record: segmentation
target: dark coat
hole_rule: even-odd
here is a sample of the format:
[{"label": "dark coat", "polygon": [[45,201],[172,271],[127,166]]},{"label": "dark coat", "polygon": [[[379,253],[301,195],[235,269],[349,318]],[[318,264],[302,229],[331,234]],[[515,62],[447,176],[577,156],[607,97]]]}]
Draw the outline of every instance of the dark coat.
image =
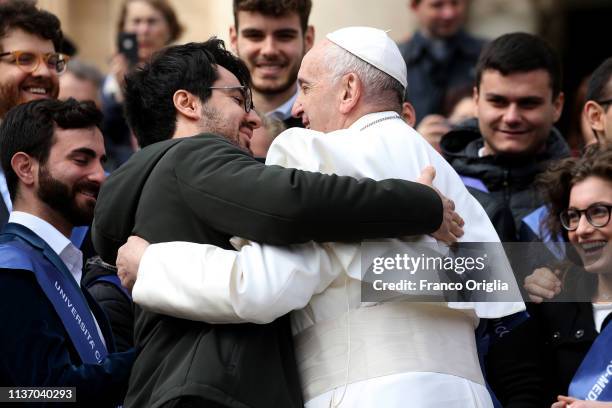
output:
[{"label": "dark coat", "polygon": [[598,334],[595,328],[592,303],[579,302],[563,303],[557,302],[531,306],[530,312],[537,323],[538,343],[541,347],[543,370],[545,381],[545,394],[546,402],[550,404],[556,401],[557,395],[568,395],[568,388],[571,381],[580,364],[590,348]]},{"label": "dark coat", "polygon": [[[65,406],[98,407],[113,407],[119,405],[125,394],[131,367],[135,357],[135,352],[115,353],[114,342],[108,322],[103,312],[86,290],[82,292],[100,327],[110,354],[101,365],[87,364],[83,363],[62,322],[31,271],[8,269],[0,269],[0,341],[0,382],[3,386],[76,387],[77,403],[69,403]],[[27,228],[19,226],[22,231],[19,239],[40,251],[52,262],[63,262],[58,257],[52,261],[49,255],[52,251],[43,240]],[[50,406],[62,406],[52,402]]]},{"label": "dark coat", "polygon": [[[106,93],[102,90],[101,95],[101,99],[103,118],[101,125],[101,130],[104,136],[105,142],[105,146],[109,159],[105,167],[110,170],[115,169],[128,160],[133,151],[131,144],[131,132],[124,115],[124,104],[116,101],[115,95]],[[111,77],[107,77],[104,81],[115,80]]]},{"label": "dark coat", "polygon": [[[564,279],[564,290],[554,302],[546,302],[539,304],[528,304],[528,311],[531,317],[527,322],[504,337],[492,350],[488,357],[489,361],[488,374],[493,388],[505,407],[548,407],[557,400],[557,395],[568,395],[569,384],[590,348],[598,335],[593,316],[593,305],[589,302],[577,302],[572,300],[581,299],[590,299],[597,279],[578,267],[573,267],[567,273]],[[602,331],[612,318],[611,313],[602,325]]]},{"label": "dark coat", "polygon": [[[553,128],[543,151],[537,154],[523,158],[509,157],[494,155],[479,157],[477,152],[485,145],[479,129],[477,120],[473,119],[464,123],[444,136],[441,141],[441,148],[444,156],[460,176],[475,179],[481,181],[482,187],[476,188],[468,186],[468,189],[482,205],[494,224],[502,241],[516,241],[516,234],[523,218],[534,210],[542,205],[543,201],[537,192],[534,182],[537,175],[543,172],[551,161],[558,160],[569,156],[569,148],[557,130]],[[507,216],[511,214],[514,222],[514,232],[509,228]],[[510,236],[508,231],[513,232],[515,236]]]},{"label": "dark coat", "polygon": [[475,68],[478,57],[485,41],[462,31],[445,41],[448,51],[446,58],[436,58],[433,43],[417,31],[408,42],[397,44],[407,66],[407,78],[408,84],[405,97],[414,106],[418,124],[424,116],[434,113],[441,114],[447,95],[450,90],[473,85],[475,81]]},{"label": "dark coat", "polygon": [[[93,227],[93,242],[101,257],[108,262],[114,262],[118,248],[133,232],[153,243],[180,240],[211,244],[230,249],[229,239],[234,235],[264,243],[279,245],[309,241],[357,240],[366,237],[431,233],[437,229],[441,221],[441,203],[435,193],[415,183],[358,181],[349,177],[330,176],[274,166],[265,166],[221,137],[206,134],[198,136],[156,143],[135,154],[126,164],[111,175],[100,192]],[[135,342],[142,350],[135,364],[125,405],[129,407],[156,407],[174,398],[190,395],[228,407],[297,407],[303,405],[295,361],[288,315],[270,324],[215,325],[178,319],[143,311],[136,308]]]},{"label": "dark coat", "polygon": [[[555,302],[547,302],[536,305],[530,305],[529,312],[537,323],[537,344],[539,344],[543,367],[542,371],[545,382],[545,395],[547,403],[555,402],[557,395],[568,395],[568,387],[575,373],[598,335],[595,325],[592,302],[586,301],[577,302],[572,300],[590,300],[597,286],[597,280],[596,276],[585,271],[581,267],[574,266],[566,272],[564,279],[564,289]],[[612,313],[603,322],[601,330],[605,328],[612,318]]]},{"label": "dark coat", "polygon": [[[134,310],[132,301],[130,295],[123,289],[119,287],[120,283],[118,280],[116,268],[111,265],[104,263],[99,257],[95,257],[88,260],[85,266],[81,282],[82,286],[88,290],[93,297],[102,308],[108,317],[118,351],[126,351],[134,346],[133,332],[134,322]],[[113,283],[102,278],[112,277],[116,278],[117,282]]]},{"label": "dark coat", "polygon": [[507,334],[493,343],[488,350],[485,360],[485,366],[486,378],[496,397],[504,408],[549,408],[551,404],[545,404],[543,366],[541,358],[541,351],[536,342],[536,335],[538,322],[531,317],[525,322],[513,329]]}]

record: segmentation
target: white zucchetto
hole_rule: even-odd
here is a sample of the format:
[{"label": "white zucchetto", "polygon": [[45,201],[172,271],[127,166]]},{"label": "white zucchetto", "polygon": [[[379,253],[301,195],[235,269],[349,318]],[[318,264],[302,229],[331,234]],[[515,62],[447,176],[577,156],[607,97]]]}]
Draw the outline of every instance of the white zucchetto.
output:
[{"label": "white zucchetto", "polygon": [[365,61],[399,81],[405,89],[407,86],[407,68],[399,49],[393,40],[389,37],[385,31],[370,27],[346,27],[327,34],[326,38],[330,41],[352,54]]}]

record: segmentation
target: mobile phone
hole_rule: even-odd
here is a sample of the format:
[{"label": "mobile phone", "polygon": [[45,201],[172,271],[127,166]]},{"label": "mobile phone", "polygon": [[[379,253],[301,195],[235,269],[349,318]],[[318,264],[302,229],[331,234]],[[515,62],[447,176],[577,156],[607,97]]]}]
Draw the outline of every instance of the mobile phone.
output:
[{"label": "mobile phone", "polygon": [[130,65],[134,65],[138,63],[138,46],[137,37],[135,33],[119,32],[117,40],[117,45],[119,52],[124,55],[130,64]]}]

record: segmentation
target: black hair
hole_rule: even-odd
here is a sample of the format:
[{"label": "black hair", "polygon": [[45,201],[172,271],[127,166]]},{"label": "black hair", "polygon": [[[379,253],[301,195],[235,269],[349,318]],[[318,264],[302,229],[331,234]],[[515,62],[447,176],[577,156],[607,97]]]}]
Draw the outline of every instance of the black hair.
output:
[{"label": "black hair", "polygon": [[561,93],[562,75],[561,63],[557,54],[547,42],[537,36],[526,33],[517,32],[500,36],[485,46],[480,55],[476,67],[476,85],[479,90],[482,77],[484,71],[489,70],[498,71],[505,76],[515,73],[522,73],[542,69],[549,73],[553,100]]},{"label": "black hair", "polygon": [[238,30],[238,12],[243,11],[259,13],[265,16],[277,17],[286,16],[287,14],[294,13],[298,14],[303,35],[305,34],[308,26],[308,21],[312,7],[312,0],[233,0],[234,25]]},{"label": "black hair", "polygon": [[11,165],[12,157],[19,152],[23,152],[34,158],[42,165],[46,164],[51,148],[55,141],[54,135],[56,127],[64,129],[77,129],[95,127],[99,128],[102,118],[102,114],[92,101],[80,101],[70,98],[65,101],[50,99],[38,100],[18,105],[8,112],[0,125],[0,158],[11,198],[14,200],[17,191],[18,179]]},{"label": "black hair", "polygon": [[225,48],[223,41],[213,37],[207,41],[167,47],[155,54],[149,63],[126,76],[125,99],[126,118],[141,147],[172,138],[176,128],[176,112],[173,102],[173,95],[178,90],[185,90],[200,98],[204,102],[211,96],[210,86],[218,79],[217,65],[225,68],[235,75],[242,85],[250,86],[250,74],[245,64]]},{"label": "black hair", "polygon": [[594,71],[587,85],[586,100],[600,101],[612,98],[612,57],[609,57],[600,65]]},{"label": "black hair", "polygon": [[47,40],[52,41],[56,51],[60,51],[63,38],[59,19],[54,14],[36,7],[35,2],[21,1],[12,0],[0,6],[0,39],[5,37],[11,29],[20,29],[28,33],[33,34]]}]

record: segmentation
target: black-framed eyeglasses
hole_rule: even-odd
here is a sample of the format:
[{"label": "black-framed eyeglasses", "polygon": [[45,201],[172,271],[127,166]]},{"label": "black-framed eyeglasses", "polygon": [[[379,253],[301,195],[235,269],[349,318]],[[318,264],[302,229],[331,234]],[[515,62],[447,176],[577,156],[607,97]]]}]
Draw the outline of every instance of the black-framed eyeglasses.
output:
[{"label": "black-framed eyeglasses", "polygon": [[254,108],[252,98],[252,92],[249,86],[243,85],[238,86],[220,86],[216,87],[214,86],[208,87],[208,89],[229,90],[238,90],[241,92],[244,104],[244,108],[246,113],[248,113]]},{"label": "black-framed eyeglasses", "polygon": [[560,213],[560,220],[563,227],[569,231],[573,231],[577,229],[582,215],[584,213],[589,224],[596,228],[600,228],[605,226],[609,223],[612,210],[612,205],[608,204],[597,203],[591,205],[585,209],[579,210],[581,209],[570,208],[565,210]]},{"label": "black-framed eyeglasses", "polygon": [[34,52],[17,50],[15,51],[0,53],[0,58],[11,55],[15,61],[10,61],[15,64],[23,71],[27,73],[32,73],[38,68],[41,62],[45,63],[49,69],[59,75],[65,72],[70,57],[64,54],[55,52],[42,54]]}]

